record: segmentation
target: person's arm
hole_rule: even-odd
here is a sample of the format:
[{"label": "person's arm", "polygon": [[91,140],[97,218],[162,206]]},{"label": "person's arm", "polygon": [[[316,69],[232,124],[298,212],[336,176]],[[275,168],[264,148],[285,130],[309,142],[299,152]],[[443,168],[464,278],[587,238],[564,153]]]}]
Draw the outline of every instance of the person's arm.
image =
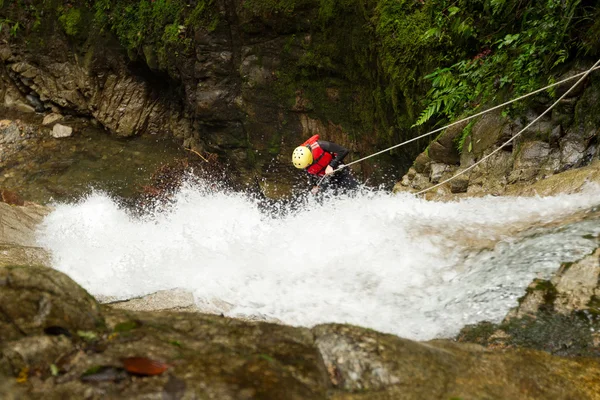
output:
[{"label": "person's arm", "polygon": [[325,151],[334,154],[334,158],[332,160],[329,164],[335,170],[350,151],[344,147],[334,143],[326,141],[318,141],[320,147]]}]

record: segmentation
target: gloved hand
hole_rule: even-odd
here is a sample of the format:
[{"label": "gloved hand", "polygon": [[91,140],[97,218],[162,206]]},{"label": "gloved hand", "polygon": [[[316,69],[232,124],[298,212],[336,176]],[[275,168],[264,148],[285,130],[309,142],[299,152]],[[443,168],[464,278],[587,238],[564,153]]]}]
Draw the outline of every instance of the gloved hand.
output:
[{"label": "gloved hand", "polygon": [[325,175],[333,174],[334,170],[330,165],[328,165],[325,170]]},{"label": "gloved hand", "polygon": [[315,186],[311,189],[311,193],[313,194],[317,194],[320,188],[318,187],[320,186]]}]

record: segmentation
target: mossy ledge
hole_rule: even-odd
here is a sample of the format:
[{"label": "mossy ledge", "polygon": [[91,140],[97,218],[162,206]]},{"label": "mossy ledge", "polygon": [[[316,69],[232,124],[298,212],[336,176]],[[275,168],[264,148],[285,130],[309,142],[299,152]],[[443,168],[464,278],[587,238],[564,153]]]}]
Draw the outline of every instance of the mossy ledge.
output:
[{"label": "mossy ledge", "polygon": [[544,399],[562,397],[593,398],[600,388],[600,361],[589,359],[570,360],[535,351],[489,351],[477,346],[442,340],[421,343],[351,325],[325,324],[309,329],[262,322],[250,322],[213,315],[179,312],[133,312],[101,307],[75,283],[63,274],[46,267],[13,266],[0,268],[0,281],[9,283],[0,286],[0,336],[0,390],[4,395],[37,399],[124,397],[134,399],[153,397],[182,398],[191,397],[229,399],[250,398],[273,399],[333,399],[516,398]]}]

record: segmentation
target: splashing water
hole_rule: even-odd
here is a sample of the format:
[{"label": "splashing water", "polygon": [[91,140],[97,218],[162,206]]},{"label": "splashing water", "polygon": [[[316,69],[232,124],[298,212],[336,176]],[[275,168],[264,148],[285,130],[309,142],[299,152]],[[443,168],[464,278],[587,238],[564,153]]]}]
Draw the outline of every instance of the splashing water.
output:
[{"label": "splashing water", "polygon": [[77,204],[58,204],[39,229],[39,243],[53,252],[53,266],[69,275],[94,295],[130,298],[164,289],[183,288],[191,291],[202,308],[232,316],[260,315],[294,325],[312,326],[324,322],[352,323],[414,339],[427,339],[454,335],[464,325],[486,319],[496,321],[502,318],[536,276],[548,277],[562,262],[575,260],[594,249],[600,230],[598,220],[583,220],[542,228],[543,225],[599,204],[600,187],[590,187],[584,193],[543,198],[512,198],[490,197],[446,203],[428,202],[407,194],[394,195],[380,192],[362,193],[352,198],[342,197],[321,203],[309,201],[300,209],[275,219],[261,212],[257,202],[242,194],[205,190],[188,184],[177,194],[171,208],[140,218],[132,217],[108,196],[96,192]]}]

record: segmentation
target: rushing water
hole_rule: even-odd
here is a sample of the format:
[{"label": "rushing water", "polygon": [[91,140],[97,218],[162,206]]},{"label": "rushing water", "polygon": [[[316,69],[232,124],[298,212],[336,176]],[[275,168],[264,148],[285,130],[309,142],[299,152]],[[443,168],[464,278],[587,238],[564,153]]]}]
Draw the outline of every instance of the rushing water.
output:
[{"label": "rushing water", "polygon": [[579,259],[597,246],[600,229],[600,217],[590,211],[587,218],[569,218],[573,213],[582,212],[600,204],[600,187],[590,187],[581,194],[539,198],[512,198],[490,197],[446,203],[428,202],[406,194],[396,195],[380,192],[366,192],[351,198],[344,197],[323,202],[309,201],[300,208],[275,218],[262,212],[257,202],[243,194],[187,186],[179,192],[170,208],[139,218],[131,216],[106,195],[95,193],[76,204],[58,204],[39,230],[39,242],[53,252],[54,267],[68,274],[93,294],[126,298],[172,288],[183,288],[191,291],[202,308],[232,316],[258,315],[295,325],[311,326],[326,322],[352,323],[414,339],[451,336],[466,324],[486,320],[499,321],[517,301],[534,277],[549,277],[563,262]]}]

